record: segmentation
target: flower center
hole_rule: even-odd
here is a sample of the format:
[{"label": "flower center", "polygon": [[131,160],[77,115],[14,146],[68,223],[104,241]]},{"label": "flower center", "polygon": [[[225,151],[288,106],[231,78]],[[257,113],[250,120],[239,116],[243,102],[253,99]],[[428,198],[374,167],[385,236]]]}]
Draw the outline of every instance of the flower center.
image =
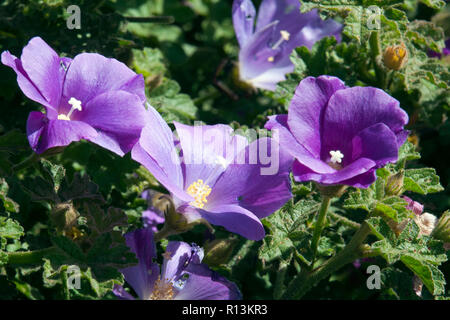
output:
[{"label": "flower center", "polygon": [[189,203],[191,205],[198,208],[203,208],[205,203],[207,203],[207,197],[211,192],[212,189],[206,184],[205,185],[202,179],[198,179],[197,181],[192,183],[187,189],[187,193],[192,196],[193,196],[195,200]]},{"label": "flower center", "polygon": [[[274,45],[272,48],[274,50],[275,50],[285,41],[289,41],[290,37],[290,33],[289,32],[285,30],[281,30],[280,33],[281,37],[280,38]],[[269,56],[271,57],[268,57],[267,61],[272,62],[274,62],[275,59],[274,56]]]},{"label": "flower center", "polygon": [[173,286],[171,282],[163,280],[158,275],[158,279],[155,281],[153,290],[149,298],[151,300],[172,300],[174,295]]},{"label": "flower center", "polygon": [[58,116],[58,120],[71,120],[70,117],[74,110],[82,111],[81,101],[73,97],[72,96],[68,102],[72,107],[67,115],[63,114],[59,114]]}]

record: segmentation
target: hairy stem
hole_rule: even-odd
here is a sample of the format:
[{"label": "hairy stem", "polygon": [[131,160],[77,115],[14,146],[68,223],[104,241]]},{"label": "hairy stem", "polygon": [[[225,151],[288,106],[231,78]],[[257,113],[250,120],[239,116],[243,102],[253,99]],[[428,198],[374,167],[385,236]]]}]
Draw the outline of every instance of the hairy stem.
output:
[{"label": "hairy stem", "polygon": [[305,294],[322,280],[343,266],[356,260],[364,255],[362,245],[366,238],[370,233],[370,229],[367,223],[363,222],[358,230],[345,248],[314,271],[307,273],[301,273],[292,280],[282,298],[283,299],[299,299],[305,295]]},{"label": "hairy stem", "polygon": [[315,259],[321,234],[325,224],[327,212],[331,202],[331,197],[325,196],[323,196],[322,202],[319,211],[317,220],[315,224],[314,229],[312,241],[313,258],[313,262]]},{"label": "hairy stem", "polygon": [[40,249],[40,250],[17,252],[12,252],[8,253],[8,264],[37,264],[41,263],[43,257],[44,257],[50,253],[55,250],[55,247],[48,247],[50,248]]}]

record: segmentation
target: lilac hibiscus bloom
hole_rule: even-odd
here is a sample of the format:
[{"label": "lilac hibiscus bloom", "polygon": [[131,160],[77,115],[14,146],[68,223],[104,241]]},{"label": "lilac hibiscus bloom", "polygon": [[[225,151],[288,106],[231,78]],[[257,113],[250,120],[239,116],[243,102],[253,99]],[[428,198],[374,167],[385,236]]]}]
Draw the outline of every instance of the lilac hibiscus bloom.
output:
[{"label": "lilac hibiscus bloom", "polygon": [[[241,294],[237,286],[209,268],[200,262],[203,258],[203,250],[198,246],[176,241],[169,242],[164,255],[164,260],[161,272],[159,266],[152,261],[156,256],[156,249],[151,229],[146,228],[137,230],[126,235],[126,243],[138,258],[138,265],[121,270],[127,283],[132,287],[140,300],[236,300],[241,299]],[[116,284],[113,291],[116,296],[122,299],[131,300],[135,298],[120,286]]]},{"label": "lilac hibiscus bloom", "polygon": [[[200,126],[189,126],[174,122],[179,137],[175,139],[172,131],[156,110],[149,106],[149,122],[143,130],[139,141],[132,151],[132,158],[140,163],[150,171],[160,183],[170,191],[177,211],[185,216],[189,223],[202,218],[213,224],[222,226],[251,240],[261,240],[265,233],[260,219],[272,214],[291,198],[289,173],[292,162],[292,157],[278,148],[278,143],[272,138],[261,138],[249,144],[245,137],[233,134],[232,128],[226,125]],[[263,158],[262,153],[268,156]]]},{"label": "lilac hibiscus bloom", "polygon": [[322,185],[348,185],[361,188],[368,188],[376,179],[375,170],[391,162],[395,162],[398,157],[398,149],[406,140],[408,132],[402,128],[408,121],[408,114],[399,107],[399,102],[380,89],[369,87],[347,87],[339,78],[329,76],[307,77],[300,82],[291,101],[288,114],[271,116],[265,126],[268,129],[278,129],[280,137],[280,145],[290,152],[295,159],[293,166],[293,174],[296,181],[314,181]]},{"label": "lilac hibiscus bloom", "polygon": [[45,109],[45,113],[34,111],[30,113],[27,123],[27,135],[31,147],[36,153],[40,154],[50,148],[69,145],[71,142],[85,139],[95,143],[120,155],[127,153],[135,144],[145,123],[145,103],[144,80],[142,75],[137,75],[124,64],[114,59],[109,59],[95,53],[83,53],[78,55],[73,59],[61,57],[41,38],[35,37],[24,47],[20,59],[12,55],[8,51],[4,51],[1,56],[2,63],[12,68],[16,73],[19,86],[27,97],[41,104]]},{"label": "lilac hibiscus bloom", "polygon": [[294,71],[294,66],[290,59],[290,54],[296,47],[305,46],[310,49],[315,42],[326,36],[334,36],[339,42],[341,38],[342,25],[330,19],[323,22],[315,9],[305,13],[300,13],[300,2],[296,0],[262,0],[255,27],[256,10],[251,0],[234,0],[232,11],[233,22],[236,36],[240,46],[239,61],[239,74],[242,81],[248,83],[254,87],[274,91],[278,82],[284,80],[286,74]]}]

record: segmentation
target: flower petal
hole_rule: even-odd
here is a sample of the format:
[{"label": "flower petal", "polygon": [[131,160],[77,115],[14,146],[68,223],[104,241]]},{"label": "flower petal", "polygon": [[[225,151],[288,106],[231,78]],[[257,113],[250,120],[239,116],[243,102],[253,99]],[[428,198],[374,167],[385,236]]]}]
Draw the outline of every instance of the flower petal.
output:
[{"label": "flower petal", "polygon": [[164,258],[161,275],[162,278],[170,281],[177,278],[182,273],[190,259],[193,253],[192,247],[187,243],[179,241],[170,241],[166,248],[165,254],[171,258]]},{"label": "flower petal", "polygon": [[36,146],[35,152],[40,154],[50,148],[69,145],[72,141],[78,141],[82,139],[91,140],[95,139],[98,135],[95,129],[90,126],[90,125],[80,121],[54,120],[48,120],[48,122],[41,134],[41,138]]},{"label": "flower petal", "polygon": [[148,108],[147,125],[143,128],[139,141],[132,150],[132,158],[140,163],[150,171],[161,184],[177,197],[185,201],[191,201],[194,199],[186,193],[183,188],[183,176],[180,159],[178,155],[178,151],[175,146],[172,132],[167,124],[158,112],[154,108],[149,105]]},{"label": "flower petal", "polygon": [[373,160],[377,163],[377,168],[381,167],[390,162],[392,163],[396,161],[398,157],[398,152],[397,139],[394,133],[383,123],[378,123],[363,130],[352,139],[352,159],[355,160],[361,157],[367,158]]},{"label": "flower petal", "polygon": [[153,289],[154,284],[159,276],[159,266],[151,260],[156,257],[156,247],[153,238],[153,231],[147,228],[145,229],[139,229],[125,235],[126,243],[132,252],[135,253],[138,259],[138,265],[120,270],[124,277],[126,282],[130,284],[140,299],[144,300],[148,299]]},{"label": "flower petal", "polygon": [[234,0],[232,7],[232,16],[235,33],[239,43],[241,47],[244,46],[253,33],[254,27],[254,22],[256,14],[255,8],[251,0]]},{"label": "flower petal", "polygon": [[48,121],[47,117],[42,113],[37,111],[33,111],[32,113],[31,111],[27,120],[27,134],[28,140],[30,145],[33,150],[36,150],[42,133]]},{"label": "flower petal", "polygon": [[[242,152],[245,153],[244,161],[231,164],[212,188],[212,192],[208,197],[208,202],[204,210],[213,210],[216,206],[231,205],[238,205],[250,211],[260,219],[276,211],[292,197],[291,191],[289,174],[293,159],[290,155],[279,149],[276,139],[262,138],[253,142]],[[249,153],[259,155],[257,161],[252,161]]]},{"label": "flower petal", "polygon": [[200,179],[210,186],[214,185],[217,179],[226,169],[240,151],[248,145],[247,139],[239,135],[233,135],[233,130],[230,126],[221,124],[209,126],[210,125],[192,126],[184,125],[178,122],[174,122],[181,147],[183,159],[182,161],[185,173],[185,189],[194,182]]},{"label": "flower petal", "polygon": [[366,128],[378,123],[383,123],[388,126],[393,133],[397,135],[402,135],[403,131],[403,127],[408,121],[408,116],[406,112],[399,107],[399,102],[380,89],[369,87],[353,87],[337,91],[330,99],[324,115],[322,134],[322,155],[326,156],[330,150],[340,150],[344,155],[343,164],[347,165],[346,161],[351,157],[344,157],[352,153],[352,141],[353,137]]},{"label": "flower petal", "polygon": [[321,76],[316,78],[312,77],[308,77],[302,80],[296,89],[294,96],[291,101],[289,108],[288,119],[288,124],[292,133],[299,143],[311,153],[315,158],[320,158],[321,150],[321,143],[322,121],[326,107],[331,96],[337,91],[346,88],[344,83],[339,78],[328,76]]},{"label": "flower petal", "polygon": [[119,299],[124,300],[135,300],[135,298],[123,288],[123,286],[116,284],[115,284],[112,291]]},{"label": "flower petal", "polygon": [[67,113],[70,109],[66,101],[73,97],[81,101],[84,106],[93,98],[105,92],[121,90],[137,95],[141,101],[142,105],[146,101],[145,97],[144,80],[142,76],[138,75],[121,62],[111,58],[107,58],[98,54],[92,53],[83,53],[76,56],[73,60],[67,73],[63,91],[63,101],[61,113]]},{"label": "flower petal", "polygon": [[88,101],[81,112],[75,111],[71,118],[87,123],[99,131],[99,136],[91,141],[100,145],[122,156],[131,150],[138,140],[140,136],[142,128],[146,125],[146,118],[148,114],[138,96],[134,94],[124,91],[110,91],[101,94]]},{"label": "flower petal", "polygon": [[176,300],[239,300],[243,298],[237,286],[218,274],[218,273],[211,270],[204,264],[191,264],[186,268],[186,273],[189,277],[186,282],[182,290],[177,293],[174,298]]},{"label": "flower petal", "polygon": [[62,60],[58,55],[44,40],[39,37],[33,37],[23,49],[21,57],[22,66],[30,79],[48,103],[48,105],[57,108],[60,102],[64,78],[66,70],[61,65]]},{"label": "flower petal", "polygon": [[229,231],[236,233],[251,240],[261,240],[265,235],[264,229],[258,217],[246,209],[243,208],[236,205],[218,205],[207,211],[200,209],[196,209],[204,219],[213,224],[222,226]]},{"label": "flower petal", "polygon": [[299,182],[308,181],[315,181],[321,184],[325,185],[344,184],[344,182],[350,179],[365,173],[372,169],[376,167],[376,162],[370,159],[364,158],[360,158],[353,162],[344,168],[333,173],[321,174],[314,172],[309,168],[303,165],[297,161],[294,162],[293,167],[293,172],[295,180]]}]

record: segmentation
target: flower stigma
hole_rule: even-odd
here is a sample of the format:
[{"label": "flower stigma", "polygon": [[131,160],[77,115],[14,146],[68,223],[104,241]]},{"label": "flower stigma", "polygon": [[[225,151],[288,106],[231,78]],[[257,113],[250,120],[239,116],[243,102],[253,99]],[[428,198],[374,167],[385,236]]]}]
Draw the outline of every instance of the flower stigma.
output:
[{"label": "flower stigma", "polygon": [[58,115],[58,120],[71,120],[70,117],[74,110],[82,111],[81,101],[73,97],[72,96],[68,102],[72,107],[67,115],[63,114]]},{"label": "flower stigma", "polygon": [[340,163],[342,162],[342,158],[345,156],[339,151],[341,150],[338,150],[334,151],[330,151],[331,159],[330,158],[331,163],[335,164]]},{"label": "flower stigma", "polygon": [[172,283],[167,279],[163,280],[158,275],[158,279],[155,281],[153,290],[149,298],[151,300],[172,300],[174,295],[174,292]]},{"label": "flower stigma", "polygon": [[193,196],[195,200],[189,203],[191,205],[198,208],[203,208],[205,203],[207,203],[207,197],[211,192],[212,189],[206,184],[205,185],[202,179],[198,179],[198,180],[192,183],[187,189],[187,193],[192,196]]}]

